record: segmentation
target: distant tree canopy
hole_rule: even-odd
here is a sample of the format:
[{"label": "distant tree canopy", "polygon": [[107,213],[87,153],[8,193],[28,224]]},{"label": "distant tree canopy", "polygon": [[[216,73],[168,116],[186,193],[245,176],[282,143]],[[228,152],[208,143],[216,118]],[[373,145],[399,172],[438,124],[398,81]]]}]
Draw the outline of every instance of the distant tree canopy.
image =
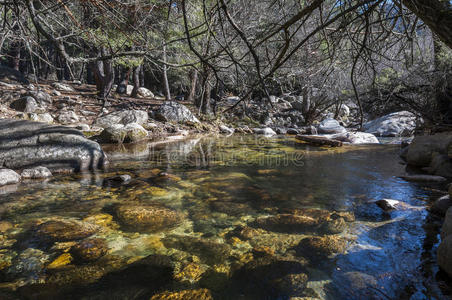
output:
[{"label": "distant tree canopy", "polygon": [[[291,90],[301,94],[314,93],[319,98],[354,97],[362,112],[367,97],[400,97],[409,102],[399,85],[397,92],[390,95],[369,95],[379,93],[385,75],[392,76],[408,87],[402,78],[409,78],[415,86],[421,69],[449,74],[447,47],[452,48],[452,5],[450,0],[193,0],[82,0],[76,1],[56,0],[40,1],[26,0],[18,1],[0,0],[1,15],[0,62],[27,73],[32,73],[41,78],[78,79],[96,84],[100,98],[107,99],[114,83],[127,84],[130,78],[134,83],[134,92],[142,84],[161,91],[169,99],[172,93],[188,93],[202,112],[210,113],[210,99],[223,94],[224,90],[241,95],[242,101],[258,95],[266,97],[273,93]],[[440,56],[447,62],[436,68]],[[418,110],[424,105],[430,107],[431,103],[416,103]]]}]

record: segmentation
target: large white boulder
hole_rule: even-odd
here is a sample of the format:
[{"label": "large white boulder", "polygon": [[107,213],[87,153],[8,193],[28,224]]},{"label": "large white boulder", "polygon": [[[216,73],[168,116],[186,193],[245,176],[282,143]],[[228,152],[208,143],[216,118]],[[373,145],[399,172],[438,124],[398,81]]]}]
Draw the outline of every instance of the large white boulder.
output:
[{"label": "large white boulder", "polygon": [[324,120],[319,124],[318,128],[318,132],[322,134],[332,134],[345,133],[346,129],[342,126],[341,126],[337,120],[330,118]]},{"label": "large white boulder", "polygon": [[68,92],[72,92],[75,91],[72,87],[66,84],[58,82],[53,82],[51,86],[57,90],[60,91]]},{"label": "large white boulder", "polygon": [[15,171],[8,169],[0,169],[0,186],[2,186],[10,184],[15,184],[19,182],[21,178],[19,174],[18,175]]},{"label": "large white boulder", "polygon": [[49,168],[51,170],[72,170],[77,171],[94,170],[103,167],[106,162],[106,157],[99,144],[84,137],[83,133],[75,129],[62,126],[54,126],[42,123],[28,121],[24,120],[4,119],[0,119],[0,155],[0,160],[4,167],[14,169],[26,169],[37,165]]},{"label": "large white boulder", "polygon": [[148,89],[144,87],[140,87],[137,92],[138,97],[141,98],[154,98],[154,94]]},{"label": "large white boulder", "polygon": [[181,104],[174,101],[166,101],[159,107],[155,114],[157,119],[164,122],[183,123],[189,122],[194,123],[201,123],[192,112],[185,106]]},{"label": "large white boulder", "polygon": [[276,135],[276,132],[272,129],[268,127],[264,127],[266,128],[254,128],[253,131],[256,134],[267,136],[271,136]]},{"label": "large white boulder", "polygon": [[28,169],[24,169],[21,174],[21,177],[24,179],[43,179],[48,178],[53,176],[51,172],[48,168],[40,166],[38,167]]},{"label": "large white boulder", "polygon": [[352,144],[379,144],[379,142],[375,135],[369,133],[361,132],[346,132],[344,133],[336,134],[329,136],[332,138],[344,142]]},{"label": "large white boulder", "polygon": [[400,111],[383,116],[379,118],[366,123],[363,126],[367,133],[371,133],[377,136],[386,137],[390,137],[409,136],[413,135],[418,119],[416,115],[410,112],[406,111]]}]

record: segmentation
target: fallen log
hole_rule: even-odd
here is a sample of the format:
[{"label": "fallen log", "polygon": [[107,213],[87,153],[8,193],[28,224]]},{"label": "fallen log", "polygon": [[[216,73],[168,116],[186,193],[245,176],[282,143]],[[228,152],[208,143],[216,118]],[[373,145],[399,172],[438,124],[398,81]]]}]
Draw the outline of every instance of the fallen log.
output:
[{"label": "fallen log", "polygon": [[296,138],[297,139],[307,143],[311,145],[318,146],[320,146],[341,147],[343,144],[341,141],[321,136],[300,135],[297,135]]}]

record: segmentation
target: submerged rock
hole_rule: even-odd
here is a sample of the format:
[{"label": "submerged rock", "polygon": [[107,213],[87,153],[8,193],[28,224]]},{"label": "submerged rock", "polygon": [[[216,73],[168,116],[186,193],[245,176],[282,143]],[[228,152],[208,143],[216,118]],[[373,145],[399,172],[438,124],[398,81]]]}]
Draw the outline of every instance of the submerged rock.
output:
[{"label": "submerged rock", "polygon": [[43,240],[51,242],[60,241],[69,241],[82,239],[91,236],[99,230],[98,226],[88,223],[76,220],[65,220],[56,220],[48,221],[37,226],[35,232],[36,236]]},{"label": "submerged rock", "polygon": [[155,232],[172,229],[180,224],[183,218],[182,215],[175,211],[164,207],[139,205],[123,204],[125,205],[120,205],[115,209],[116,215],[121,224],[131,230],[151,232]]},{"label": "submerged rock", "polygon": [[333,290],[337,298],[356,299],[382,299],[380,292],[378,289],[378,283],[375,277],[365,273],[359,272],[349,272],[345,273],[341,273],[335,277],[332,283]]},{"label": "submerged rock", "polygon": [[38,249],[28,248],[16,257],[12,262],[11,266],[8,270],[8,274],[14,277],[20,276],[23,277],[36,277],[43,269],[45,264],[48,260],[49,256],[42,251]]},{"label": "submerged rock", "polygon": [[106,271],[104,267],[96,265],[84,265],[66,269],[64,268],[60,271],[51,274],[48,278],[47,283],[58,286],[63,286],[81,284],[93,283],[97,281],[105,275]]},{"label": "submerged rock", "polygon": [[215,299],[212,296],[210,291],[206,289],[197,289],[195,290],[186,290],[175,292],[169,292],[169,291],[157,294],[151,297],[151,300],[211,300]]},{"label": "submerged rock", "polygon": [[19,183],[21,178],[20,175],[15,172],[15,171],[7,169],[0,169],[0,186],[8,185],[11,184],[15,184]]},{"label": "submerged rock", "polygon": [[198,264],[194,263],[189,263],[191,264],[186,265],[182,270],[174,275],[174,279],[175,279],[181,282],[187,281],[191,283],[194,283],[199,281],[206,270],[206,267],[204,267]]},{"label": "submerged rock", "polygon": [[338,213],[315,209],[294,209],[290,210],[286,210],[287,213],[280,214],[268,217],[262,217],[255,220],[255,225],[264,229],[279,232],[297,233],[316,232],[329,233],[329,234],[342,232],[346,227],[346,221],[342,215]]},{"label": "submerged rock", "polygon": [[311,257],[327,257],[331,255],[339,253],[343,253],[346,249],[347,243],[346,239],[338,236],[324,236],[320,237],[319,236],[315,237],[310,237],[302,239],[296,248],[297,254],[302,256],[305,255]]},{"label": "submerged rock", "polygon": [[215,242],[208,239],[192,237],[188,236],[172,236],[174,237],[169,237],[162,240],[164,244],[167,248],[173,248],[188,252],[197,256],[203,261],[211,265],[218,264],[223,262],[230,256],[231,250],[230,246],[228,244],[220,243]]},{"label": "submerged rock", "polygon": [[22,120],[0,119],[0,138],[2,142],[0,146],[0,161],[6,167],[16,169],[27,168],[38,165],[51,169],[71,169],[77,171],[91,170],[103,168],[106,161],[106,157],[99,144],[85,138],[82,132],[74,129],[62,126],[54,126],[42,123],[33,122]]},{"label": "submerged rock", "polygon": [[83,262],[87,262],[94,261],[105,255],[108,251],[107,243],[104,239],[98,238],[89,238],[84,240],[78,244],[72,247],[70,251],[74,258],[78,261]]},{"label": "submerged rock", "polygon": [[304,273],[306,272],[304,265],[297,261],[285,260],[279,260],[273,257],[266,256],[249,262],[240,269],[235,272],[231,280],[240,294],[247,294],[254,295],[256,299],[285,299],[292,295],[299,295],[304,288],[307,281],[307,277]]},{"label": "submerged rock", "polygon": [[132,180],[132,178],[131,176],[127,174],[122,174],[124,175],[118,175],[113,177],[105,178],[103,182],[103,186],[108,187],[114,187],[122,185],[128,183]]},{"label": "submerged rock", "polygon": [[47,264],[47,269],[58,269],[68,265],[72,262],[73,258],[70,253],[63,253],[54,260],[48,265]]},{"label": "submerged rock", "polygon": [[48,168],[44,167],[35,167],[37,168],[28,169],[24,169],[21,174],[22,178],[25,179],[43,179],[48,178],[53,176],[51,172]]},{"label": "submerged rock", "polygon": [[248,204],[244,203],[240,203],[225,201],[215,201],[211,203],[211,206],[214,211],[217,211],[225,213],[229,215],[237,216],[246,214],[250,214],[252,210],[250,206]]},{"label": "submerged rock", "polygon": [[439,183],[447,181],[447,179],[441,176],[427,175],[420,174],[418,175],[411,175],[401,176],[399,177],[407,181],[416,182],[428,182]]},{"label": "submerged rock", "polygon": [[300,273],[298,274],[289,274],[279,279],[275,280],[274,285],[279,289],[282,294],[289,296],[302,296],[306,286],[308,280],[308,276],[304,273]]}]

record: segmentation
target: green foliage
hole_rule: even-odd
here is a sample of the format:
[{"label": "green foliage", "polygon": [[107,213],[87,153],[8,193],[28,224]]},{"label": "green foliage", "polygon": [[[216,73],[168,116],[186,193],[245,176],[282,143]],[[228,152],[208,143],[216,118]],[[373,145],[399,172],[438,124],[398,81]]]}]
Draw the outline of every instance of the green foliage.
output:
[{"label": "green foliage", "polygon": [[437,59],[441,65],[442,68],[447,69],[451,69],[452,67],[452,49],[450,49],[446,47],[441,47],[441,50],[439,54],[437,54]]},{"label": "green foliage", "polygon": [[401,74],[392,68],[384,68],[376,78],[375,81],[376,84],[379,85],[385,86],[390,85],[398,79],[399,79]]}]

